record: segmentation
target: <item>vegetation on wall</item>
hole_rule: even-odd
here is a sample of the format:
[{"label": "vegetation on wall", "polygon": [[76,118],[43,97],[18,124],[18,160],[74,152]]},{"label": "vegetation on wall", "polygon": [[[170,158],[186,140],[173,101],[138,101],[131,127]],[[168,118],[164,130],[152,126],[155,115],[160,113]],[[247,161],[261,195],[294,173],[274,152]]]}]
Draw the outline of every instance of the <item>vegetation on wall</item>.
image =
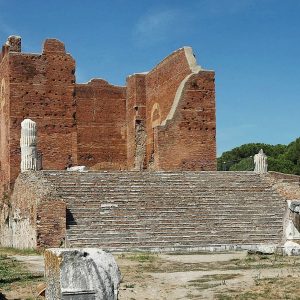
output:
[{"label": "vegetation on wall", "polygon": [[258,153],[261,148],[268,157],[268,171],[275,171],[284,173],[295,174],[300,175],[300,137],[294,141],[287,145],[274,145],[259,143],[251,143],[242,145],[231,150],[223,153],[218,159],[218,170],[223,171],[242,171],[253,170],[254,166],[253,159],[254,155]]}]

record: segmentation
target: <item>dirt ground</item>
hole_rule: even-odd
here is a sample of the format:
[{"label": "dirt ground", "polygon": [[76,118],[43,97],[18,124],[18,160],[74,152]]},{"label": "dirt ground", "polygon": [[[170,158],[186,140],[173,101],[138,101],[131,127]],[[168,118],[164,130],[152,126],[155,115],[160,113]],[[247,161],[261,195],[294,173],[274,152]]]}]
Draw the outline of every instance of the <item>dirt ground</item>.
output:
[{"label": "dirt ground", "polygon": [[[119,300],[152,300],[201,299],[266,299],[273,298],[273,300],[288,299],[300,299],[300,257],[292,257],[273,255],[250,255],[245,252],[235,252],[231,253],[203,253],[174,255],[170,254],[124,253],[114,255],[121,270],[122,280],[119,292]],[[9,289],[1,291],[3,295],[1,299],[36,299],[38,289],[42,282],[32,282],[25,285],[12,284]],[[14,255],[15,259],[23,262],[31,272],[43,274],[43,256],[30,256]]]},{"label": "dirt ground", "polygon": [[267,299],[271,297],[275,300],[284,299],[300,299],[300,258],[296,257],[255,255],[249,255],[245,252],[236,252],[234,253],[213,253],[186,255],[165,255],[149,256],[125,254],[119,256],[117,260],[123,275],[120,293],[120,300],[144,300],[166,299],[170,300],[183,299]]}]

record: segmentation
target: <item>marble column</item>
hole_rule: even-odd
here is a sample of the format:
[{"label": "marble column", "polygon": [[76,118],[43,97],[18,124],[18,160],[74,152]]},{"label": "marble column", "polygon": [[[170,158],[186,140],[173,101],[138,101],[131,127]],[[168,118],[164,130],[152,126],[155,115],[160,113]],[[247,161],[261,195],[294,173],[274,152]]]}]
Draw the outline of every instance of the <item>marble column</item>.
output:
[{"label": "marble column", "polygon": [[27,171],[30,170],[37,170],[38,157],[37,156],[37,144],[36,127],[36,123],[33,121],[29,119],[25,119],[21,124],[21,137],[20,141],[21,153],[21,172]]}]

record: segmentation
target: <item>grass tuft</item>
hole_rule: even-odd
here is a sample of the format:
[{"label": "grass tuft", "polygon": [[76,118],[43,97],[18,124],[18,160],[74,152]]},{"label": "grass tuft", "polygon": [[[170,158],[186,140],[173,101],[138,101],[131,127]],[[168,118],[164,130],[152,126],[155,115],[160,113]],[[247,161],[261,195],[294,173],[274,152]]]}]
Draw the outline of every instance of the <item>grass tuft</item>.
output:
[{"label": "grass tuft", "polygon": [[157,257],[158,256],[153,254],[147,253],[133,253],[135,254],[124,255],[126,254],[122,254],[118,257],[124,259],[124,258],[128,259],[132,261],[136,261],[142,263],[151,263],[155,261]]},{"label": "grass tuft", "polygon": [[40,255],[42,254],[42,250],[30,249],[32,248],[26,249],[18,249],[10,247],[1,247],[0,250],[0,255],[22,255],[26,256],[33,255]]},{"label": "grass tuft", "polygon": [[28,271],[22,263],[10,258],[6,255],[0,255],[0,288],[3,289],[10,289],[10,285],[13,284],[22,284],[28,282],[38,281],[42,280],[43,276],[39,274],[35,274]]}]

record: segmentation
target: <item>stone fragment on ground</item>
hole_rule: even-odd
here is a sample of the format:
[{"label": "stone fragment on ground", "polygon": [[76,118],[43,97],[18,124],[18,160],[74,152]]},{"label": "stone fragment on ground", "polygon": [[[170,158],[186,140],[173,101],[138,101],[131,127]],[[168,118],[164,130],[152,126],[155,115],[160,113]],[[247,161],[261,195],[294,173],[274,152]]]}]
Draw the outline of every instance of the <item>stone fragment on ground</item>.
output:
[{"label": "stone fragment on ground", "polygon": [[80,297],[77,299],[96,299],[117,300],[118,296],[118,290],[121,278],[121,274],[112,254],[96,248],[71,249],[66,249],[55,248],[45,250],[45,263],[46,289],[46,300],[60,299],[64,296],[69,297]]}]

